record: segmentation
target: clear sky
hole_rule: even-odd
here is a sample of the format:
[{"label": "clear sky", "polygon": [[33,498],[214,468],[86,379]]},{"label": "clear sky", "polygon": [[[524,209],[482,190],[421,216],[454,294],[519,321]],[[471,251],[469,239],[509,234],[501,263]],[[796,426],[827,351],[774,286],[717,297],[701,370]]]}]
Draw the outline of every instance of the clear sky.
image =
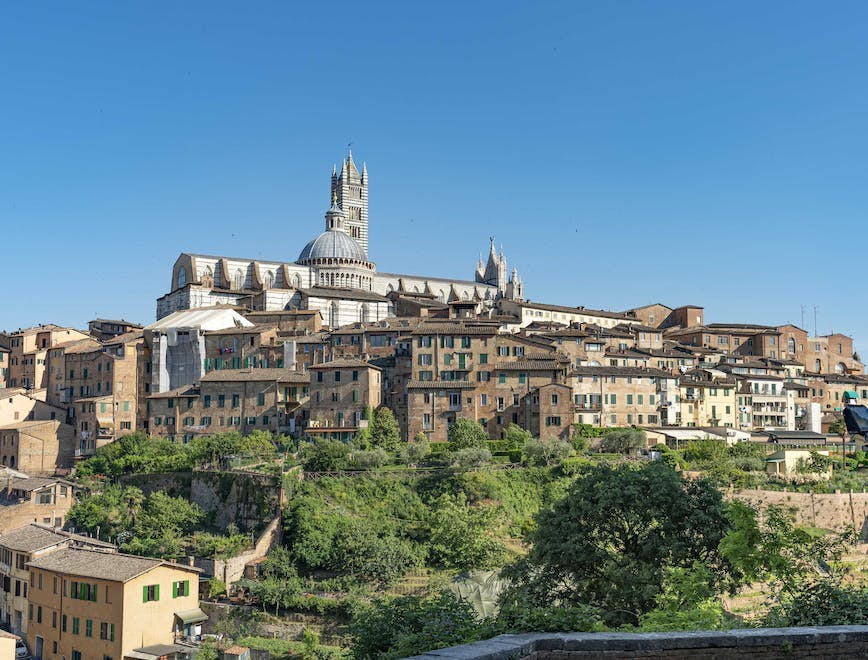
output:
[{"label": "clear sky", "polygon": [[370,251],[380,270],[468,278],[492,234],[525,280],[527,297],[545,302],[619,310],[651,302],[704,305],[708,322],[801,323],[811,332],[816,304],[819,332],[846,331],[868,352],[863,270],[866,242],[868,120],[868,4],[860,2],[417,2],[87,2],[6,2],[0,10],[0,213],[5,277],[0,290],[0,329],[45,322],[82,326],[95,315],[152,322],[156,298],[168,290],[172,263],[181,251],[292,261],[323,225],[331,169],[352,141],[355,159],[367,162],[370,175]]}]

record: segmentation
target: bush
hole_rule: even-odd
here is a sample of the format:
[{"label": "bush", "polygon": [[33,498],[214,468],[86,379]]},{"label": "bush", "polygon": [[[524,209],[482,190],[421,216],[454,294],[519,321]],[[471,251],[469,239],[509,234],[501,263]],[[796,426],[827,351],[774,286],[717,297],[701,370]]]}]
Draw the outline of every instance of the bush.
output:
[{"label": "bush", "polygon": [[315,443],[305,446],[302,452],[305,471],[314,472],[325,472],[339,470],[346,468],[350,447],[346,444],[337,440],[321,440]]},{"label": "bush", "polygon": [[400,448],[399,453],[399,457],[401,461],[409,466],[416,466],[431,454],[431,446],[424,434],[419,434],[413,442],[407,443]]},{"label": "bush", "polygon": [[524,450],[527,460],[527,465],[544,465],[548,466],[556,464],[574,453],[573,446],[567,441],[555,439],[547,439],[545,440],[531,440],[526,443]]},{"label": "bush", "polygon": [[603,438],[602,447],[606,452],[613,452],[625,454],[630,454],[645,447],[647,443],[647,438],[645,432],[640,429],[628,428],[611,431]]},{"label": "bush", "polygon": [[355,468],[362,469],[373,469],[380,468],[388,462],[389,457],[386,451],[379,447],[369,450],[358,450],[350,452],[347,456],[347,464]]},{"label": "bush", "polygon": [[482,448],[489,441],[489,437],[482,425],[475,421],[467,418],[459,418],[448,428],[448,438],[453,450],[469,448]]},{"label": "bush", "polygon": [[488,449],[483,448],[467,447],[454,452],[451,457],[451,463],[455,466],[465,468],[479,467],[491,461],[492,455]]},{"label": "bush", "polygon": [[377,658],[403,658],[417,655],[426,651],[450,646],[477,639],[479,635],[479,621],[473,607],[466,601],[448,591],[432,596],[408,596],[387,600],[378,600],[369,605],[359,607],[353,614],[350,630],[354,638],[353,656],[360,659]]}]

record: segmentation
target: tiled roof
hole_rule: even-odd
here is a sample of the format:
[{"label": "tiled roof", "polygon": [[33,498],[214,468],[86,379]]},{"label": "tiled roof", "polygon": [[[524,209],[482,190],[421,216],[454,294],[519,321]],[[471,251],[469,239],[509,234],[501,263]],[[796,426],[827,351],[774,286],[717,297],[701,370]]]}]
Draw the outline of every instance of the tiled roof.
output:
[{"label": "tiled roof", "polygon": [[34,525],[27,525],[22,527],[0,534],[0,546],[16,551],[27,552],[32,552],[58,544],[67,540],[66,536],[46,528]]},{"label": "tiled roof", "polygon": [[498,363],[495,365],[495,369],[501,371],[512,371],[516,370],[521,371],[560,370],[563,365],[555,360],[519,360],[521,361]]},{"label": "tiled roof", "polygon": [[69,575],[122,582],[126,582],[159,566],[164,565],[183,570],[198,573],[198,569],[179,564],[172,564],[155,559],[130,555],[75,548],[65,548],[33,560],[28,564],[32,567]]},{"label": "tiled roof", "polygon": [[427,381],[415,380],[410,380],[407,384],[408,389],[428,389],[432,390],[463,389],[474,389],[476,384],[469,381],[462,381],[452,380],[448,381],[440,380]]},{"label": "tiled roof", "polygon": [[212,370],[200,378],[200,382],[252,382],[265,381],[288,382],[309,382],[310,378],[308,374],[286,368],[247,368],[243,369],[222,369]]},{"label": "tiled roof", "polygon": [[310,365],[309,370],[323,369],[354,368],[367,368],[369,367],[377,369],[380,368],[362,360],[349,358],[342,358],[318,364]]},{"label": "tiled roof", "polygon": [[658,369],[634,367],[586,366],[574,367],[572,373],[579,376],[594,375],[607,376],[609,375],[620,376],[674,378],[676,378],[672,373]]}]

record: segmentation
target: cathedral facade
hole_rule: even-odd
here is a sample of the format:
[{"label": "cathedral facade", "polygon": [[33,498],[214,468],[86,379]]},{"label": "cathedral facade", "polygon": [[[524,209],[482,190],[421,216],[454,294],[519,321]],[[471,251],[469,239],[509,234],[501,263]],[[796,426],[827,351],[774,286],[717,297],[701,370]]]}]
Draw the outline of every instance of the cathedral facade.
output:
[{"label": "cathedral facade", "polygon": [[480,257],[473,280],[466,280],[379,272],[368,254],[368,172],[364,163],[360,173],[349,152],[339,172],[333,167],[331,179],[331,203],[325,215],[325,230],[306,244],[295,261],[278,262],[189,253],[182,253],[173,266],[170,292],[157,299],[157,319],[176,311],[225,304],[267,311],[290,309],[319,310],[325,323],[334,328],[350,323],[376,321],[395,315],[395,296],[404,295],[445,303],[457,301],[476,302],[480,309],[491,309],[498,299],[522,300],[524,295],[523,285],[515,268],[507,278],[507,264],[502,247],[499,256],[492,237],[487,263]]}]

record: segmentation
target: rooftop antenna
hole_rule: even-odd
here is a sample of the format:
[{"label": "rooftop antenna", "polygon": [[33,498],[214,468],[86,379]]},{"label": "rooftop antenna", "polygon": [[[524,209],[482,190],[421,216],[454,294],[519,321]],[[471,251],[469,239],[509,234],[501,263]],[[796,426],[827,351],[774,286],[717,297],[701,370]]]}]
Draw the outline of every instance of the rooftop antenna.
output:
[{"label": "rooftop antenna", "polygon": [[818,306],[814,304],[813,308],[814,320],[814,337],[818,336],[817,327],[817,316]]}]

